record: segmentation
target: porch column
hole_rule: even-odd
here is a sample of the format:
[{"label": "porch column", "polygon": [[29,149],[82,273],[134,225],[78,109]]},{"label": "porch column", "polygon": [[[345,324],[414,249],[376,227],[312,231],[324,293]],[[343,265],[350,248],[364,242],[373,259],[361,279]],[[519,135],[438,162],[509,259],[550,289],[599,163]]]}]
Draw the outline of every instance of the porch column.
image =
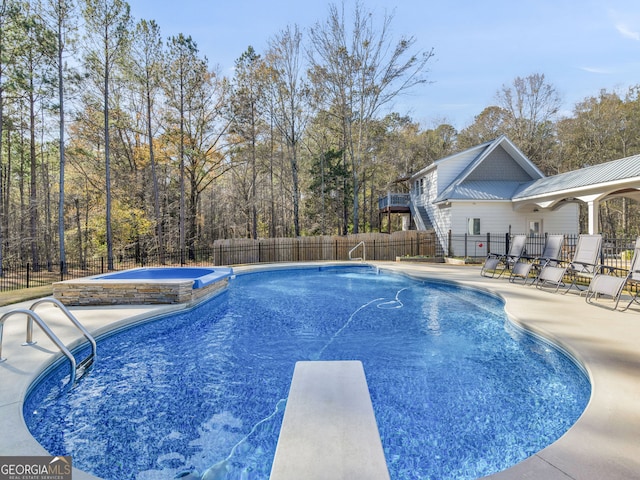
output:
[{"label": "porch column", "polygon": [[599,212],[599,201],[595,199],[587,202],[588,208],[588,233],[592,235],[599,232],[599,220],[598,216]]}]

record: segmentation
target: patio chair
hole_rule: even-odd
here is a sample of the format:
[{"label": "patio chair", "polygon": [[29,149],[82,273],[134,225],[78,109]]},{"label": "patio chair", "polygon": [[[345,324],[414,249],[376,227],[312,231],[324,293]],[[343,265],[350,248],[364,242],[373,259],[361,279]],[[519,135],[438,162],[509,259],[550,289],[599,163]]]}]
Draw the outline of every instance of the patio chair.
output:
[{"label": "patio chair", "polygon": [[640,283],[640,237],[638,237],[635,243],[634,252],[628,270],[610,266],[601,265],[598,272],[594,277],[590,283],[587,291],[586,298],[587,303],[594,303],[601,295],[610,296],[615,303],[611,310],[617,309],[624,288],[627,283],[635,286],[635,294],[630,292],[631,299],[623,311],[627,309],[634,302],[638,303],[638,286]]},{"label": "patio chair", "polygon": [[525,285],[530,277],[533,270],[532,285],[542,269],[547,265],[557,265],[559,261],[560,255],[564,242],[564,235],[560,234],[546,236],[542,253],[536,257],[531,257],[524,255],[516,262],[511,271],[509,280],[514,283],[518,277],[522,278]]},{"label": "patio chair", "polygon": [[507,254],[503,255],[489,253],[481,270],[481,275],[489,277],[500,276],[504,273],[504,271],[511,268],[525,252],[527,237],[526,235],[514,235],[513,237]]},{"label": "patio chair", "polygon": [[592,235],[583,234],[579,236],[575,251],[570,262],[563,262],[556,265],[547,265],[542,268],[537,278],[535,283],[538,288],[542,288],[551,285],[556,287],[555,292],[563,285],[565,276],[569,276],[571,281],[566,289],[563,293],[567,292],[573,287],[580,288],[576,281],[580,278],[587,278],[592,279],[595,274],[598,267],[602,241],[602,237],[600,234]]}]

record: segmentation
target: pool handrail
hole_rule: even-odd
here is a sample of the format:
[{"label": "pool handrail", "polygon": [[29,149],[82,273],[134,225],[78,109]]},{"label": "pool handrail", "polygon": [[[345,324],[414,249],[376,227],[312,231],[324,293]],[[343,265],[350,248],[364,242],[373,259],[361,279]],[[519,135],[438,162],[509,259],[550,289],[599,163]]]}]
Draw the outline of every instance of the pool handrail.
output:
[{"label": "pool handrail", "polygon": [[[0,363],[7,359],[2,357],[2,340],[3,326],[6,319],[15,314],[23,314],[27,316],[26,336],[26,340],[23,346],[33,345],[37,343],[33,338],[33,322],[35,321],[49,338],[61,351],[69,360],[71,364],[71,371],[69,384],[73,385],[75,381],[78,369],[86,370],[93,362],[96,356],[97,350],[97,346],[94,338],[66,307],[57,299],[50,297],[46,297],[33,303],[29,309],[22,308],[15,309],[5,313],[0,319]],[[61,340],[55,334],[42,318],[35,311],[35,307],[45,303],[50,303],[59,308],[72,323],[72,324],[78,328],[91,345],[91,354],[77,365],[75,358]]]},{"label": "pool handrail", "polygon": [[[34,311],[28,309],[20,308],[5,313],[0,319],[0,362],[6,361],[6,358],[2,358],[2,337],[4,322],[10,317],[16,314],[23,314],[27,315],[30,325],[34,320],[49,338],[61,351],[69,360],[71,365],[70,379],[69,384],[71,385],[75,382],[76,372],[76,360],[64,344],[46,324]],[[27,328],[27,341],[23,345],[23,346],[35,344],[30,337],[29,333],[29,328]]]},{"label": "pool handrail", "polygon": [[[348,252],[348,256],[349,260],[359,260],[366,261],[366,246],[364,241],[361,241]],[[363,257],[352,258],[352,254],[359,246],[362,246],[363,253]]]},{"label": "pool handrail", "polygon": [[[88,368],[93,362],[97,354],[97,347],[96,342],[92,335],[88,331],[67,308],[62,302],[52,297],[45,297],[33,303],[30,308],[31,311],[35,311],[35,308],[40,305],[46,303],[50,303],[59,308],[72,323],[80,330],[83,335],[90,343],[92,352],[91,355],[86,358],[78,366],[78,368]],[[31,330],[32,332],[32,320],[29,318],[27,326],[27,335],[29,336]],[[32,339],[28,338],[28,342]]]}]

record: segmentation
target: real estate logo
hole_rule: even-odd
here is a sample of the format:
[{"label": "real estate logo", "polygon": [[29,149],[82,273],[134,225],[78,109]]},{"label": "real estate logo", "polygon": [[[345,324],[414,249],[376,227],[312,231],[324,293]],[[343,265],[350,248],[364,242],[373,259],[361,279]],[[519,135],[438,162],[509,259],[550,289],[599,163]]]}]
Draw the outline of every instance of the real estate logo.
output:
[{"label": "real estate logo", "polygon": [[72,460],[70,456],[5,456],[0,458],[0,480],[72,480]]}]

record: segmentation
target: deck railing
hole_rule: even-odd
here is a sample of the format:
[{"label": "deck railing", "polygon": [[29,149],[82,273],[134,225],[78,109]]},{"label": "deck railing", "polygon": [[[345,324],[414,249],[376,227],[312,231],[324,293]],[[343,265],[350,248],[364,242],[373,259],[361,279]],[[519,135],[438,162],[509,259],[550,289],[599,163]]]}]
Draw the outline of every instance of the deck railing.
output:
[{"label": "deck railing", "polygon": [[389,207],[402,207],[409,208],[410,202],[410,194],[389,193],[385,196],[379,198],[378,203],[378,209],[383,210]]}]

